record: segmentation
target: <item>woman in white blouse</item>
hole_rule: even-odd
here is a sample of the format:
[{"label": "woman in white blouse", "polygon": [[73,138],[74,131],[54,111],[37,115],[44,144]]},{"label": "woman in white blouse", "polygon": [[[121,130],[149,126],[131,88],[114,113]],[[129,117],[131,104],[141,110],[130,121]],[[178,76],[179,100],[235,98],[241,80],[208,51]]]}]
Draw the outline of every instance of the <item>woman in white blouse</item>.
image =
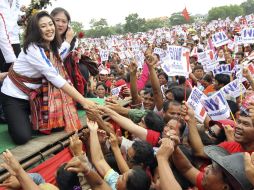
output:
[{"label": "woman in white blouse", "polygon": [[[89,107],[94,106],[94,103],[86,99],[74,88],[68,83],[68,77],[62,65],[59,49],[60,47],[59,38],[54,20],[47,12],[41,11],[32,17],[27,26],[24,41],[24,47],[17,60],[11,68],[7,77],[4,81],[1,90],[3,94],[4,102],[3,108],[7,119],[9,133],[13,140],[17,144],[23,144],[30,140],[32,132],[31,122],[34,129],[39,130],[44,133],[50,133],[50,130],[57,127],[65,127],[67,131],[79,129],[81,126],[77,114],[73,100],[80,103],[85,109],[89,109]],[[29,117],[31,111],[31,120]]]}]

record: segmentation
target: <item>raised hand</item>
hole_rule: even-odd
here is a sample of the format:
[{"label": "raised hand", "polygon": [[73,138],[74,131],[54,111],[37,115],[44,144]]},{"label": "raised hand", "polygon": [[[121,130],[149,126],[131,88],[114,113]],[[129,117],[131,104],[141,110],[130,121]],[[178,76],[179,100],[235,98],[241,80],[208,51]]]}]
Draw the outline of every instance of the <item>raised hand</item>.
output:
[{"label": "raised hand", "polygon": [[192,119],[196,119],[195,118],[194,110],[186,103],[188,102],[183,102],[181,106],[181,115],[186,122],[187,122]]},{"label": "raised hand", "polygon": [[148,66],[153,66],[157,64],[158,60],[157,56],[154,54],[150,54],[146,56],[146,58]]},{"label": "raised hand", "polygon": [[174,151],[174,143],[171,139],[167,138],[163,138],[162,140],[161,138],[161,144],[156,154],[157,159],[163,159],[168,160],[170,156],[171,156]]},{"label": "raised hand", "polygon": [[75,35],[73,29],[69,26],[66,33],[66,40],[68,43],[72,43],[71,42]]},{"label": "raised hand", "polygon": [[129,67],[130,73],[136,74],[138,66],[137,65],[136,61],[133,59],[130,61]]},{"label": "raised hand", "polygon": [[85,160],[86,159],[80,159],[80,157],[74,157],[73,159],[66,164],[65,168],[66,170],[71,172],[80,173],[80,172],[86,174],[88,174],[90,171],[91,170],[88,164]]},{"label": "raised hand", "polygon": [[111,133],[110,134],[109,142],[110,144],[112,149],[118,148],[118,141],[117,136]]},{"label": "raised hand", "polygon": [[74,135],[70,137],[70,143],[69,147],[74,157],[75,156],[81,156],[83,153],[83,144],[81,140],[80,140],[78,135],[75,133]]},{"label": "raised hand", "polygon": [[98,126],[97,122],[93,121],[92,121],[87,118],[87,125],[90,131],[97,131],[98,130]]},{"label": "raised hand", "polygon": [[1,155],[3,155],[3,159],[4,163],[0,165],[2,166],[0,167],[2,167],[8,170],[9,173],[14,176],[17,176],[20,171],[23,170],[22,166],[20,164],[15,158],[9,150],[8,149]]}]

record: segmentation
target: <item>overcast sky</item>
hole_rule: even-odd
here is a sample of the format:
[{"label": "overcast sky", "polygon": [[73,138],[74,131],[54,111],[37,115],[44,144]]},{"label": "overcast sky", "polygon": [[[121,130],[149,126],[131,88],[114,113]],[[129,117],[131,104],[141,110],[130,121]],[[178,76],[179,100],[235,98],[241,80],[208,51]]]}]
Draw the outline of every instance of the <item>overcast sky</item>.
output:
[{"label": "overcast sky", "polygon": [[[152,18],[166,16],[170,16],[171,13],[182,11],[185,6],[190,14],[206,14],[212,7],[223,6],[221,5],[239,4],[247,0],[153,0],[155,1],[149,0],[52,0],[52,7],[50,7],[46,10],[51,11],[55,7],[62,7],[66,9],[70,14],[73,21],[78,21],[84,24],[85,29],[88,29],[90,20],[94,18],[98,20],[101,18],[106,18],[109,25],[114,25],[118,23],[125,23],[125,17],[132,13],[138,13],[139,17],[146,18]],[[30,0],[24,0],[29,4]]]}]

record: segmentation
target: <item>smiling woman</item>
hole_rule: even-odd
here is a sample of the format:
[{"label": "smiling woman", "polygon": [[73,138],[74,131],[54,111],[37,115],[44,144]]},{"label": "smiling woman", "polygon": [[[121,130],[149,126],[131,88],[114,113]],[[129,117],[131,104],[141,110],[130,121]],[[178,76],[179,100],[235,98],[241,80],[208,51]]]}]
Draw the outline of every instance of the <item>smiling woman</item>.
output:
[{"label": "smiling woman", "polygon": [[[62,64],[62,60],[59,53],[59,46],[60,48],[59,38],[53,18],[46,11],[42,11],[32,16],[28,23],[25,35],[23,52],[21,52],[17,60],[9,71],[8,77],[4,80],[2,88],[3,98],[4,100],[3,107],[7,120],[10,135],[16,144],[23,144],[30,140],[32,132],[31,127],[31,122],[35,131],[36,129],[44,133],[49,134],[53,128],[63,127],[68,131],[73,131],[81,128],[74,101],[79,102],[85,109],[95,104],[86,99],[74,88],[68,83],[68,76]],[[31,121],[29,117],[31,112]]]}]

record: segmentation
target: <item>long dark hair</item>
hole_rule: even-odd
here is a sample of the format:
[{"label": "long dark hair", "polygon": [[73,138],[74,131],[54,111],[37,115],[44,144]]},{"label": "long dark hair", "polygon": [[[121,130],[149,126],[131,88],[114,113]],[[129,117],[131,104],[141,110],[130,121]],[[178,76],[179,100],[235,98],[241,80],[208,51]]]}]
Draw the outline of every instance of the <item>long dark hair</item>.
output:
[{"label": "long dark hair", "polygon": [[[70,25],[71,19],[69,12],[63,8],[59,7],[55,8],[54,8],[50,14],[53,18],[54,17],[58,14],[62,12],[65,13],[63,14],[67,17],[68,25],[69,23]],[[72,40],[70,46],[70,51],[74,49],[75,43],[77,39],[76,40],[76,35]],[[61,37],[62,43],[65,39],[66,33],[68,29],[68,26],[66,30],[60,37]]]},{"label": "long dark hair", "polygon": [[42,32],[39,26],[39,20],[43,17],[49,17],[52,21],[54,23],[55,29],[55,35],[54,39],[50,42],[50,49],[54,54],[54,55],[58,56],[58,50],[60,47],[60,40],[54,19],[45,11],[41,11],[32,16],[28,23],[25,33],[24,38],[24,51],[26,55],[27,51],[27,50],[30,44],[31,45],[33,43],[39,46],[40,47],[44,48],[44,50],[48,50],[44,43],[44,39],[42,37]]}]

